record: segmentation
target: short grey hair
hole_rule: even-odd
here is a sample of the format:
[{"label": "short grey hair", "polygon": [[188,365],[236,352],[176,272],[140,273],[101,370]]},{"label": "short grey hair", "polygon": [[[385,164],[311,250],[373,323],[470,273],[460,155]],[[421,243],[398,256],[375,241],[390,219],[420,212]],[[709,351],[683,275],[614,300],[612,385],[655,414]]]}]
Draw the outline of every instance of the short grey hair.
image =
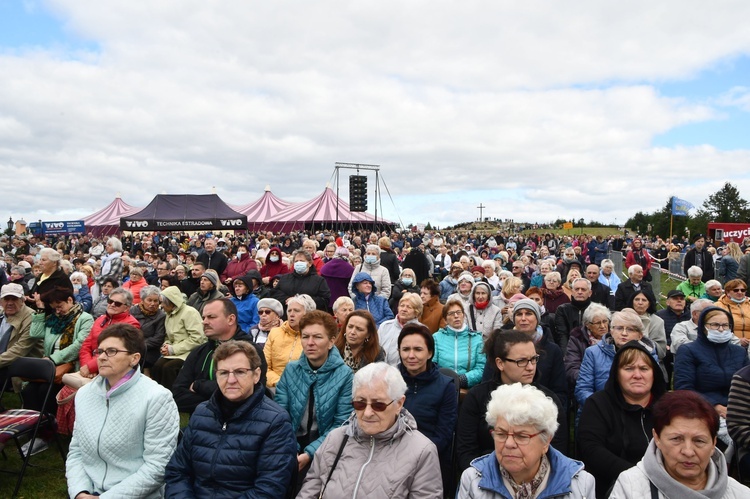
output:
[{"label": "short grey hair", "polygon": [[369,251],[374,251],[378,253],[380,252],[380,247],[376,244],[368,244],[366,247],[366,252]]},{"label": "short grey hair", "polygon": [[111,245],[115,251],[120,252],[124,251],[123,250],[122,244],[121,242],[118,238],[114,237],[111,237],[107,240],[107,244]]},{"label": "short grey hair", "polygon": [[311,312],[317,308],[313,298],[306,294],[298,294],[288,299],[287,306],[292,303],[296,303],[300,305],[305,309],[305,313]]},{"label": "short grey hair", "polygon": [[702,277],[703,275],[703,270],[699,267],[694,265],[690,267],[689,267],[687,271],[687,276],[690,277]]},{"label": "short grey hair", "polygon": [[133,297],[132,293],[128,290],[122,287],[118,287],[113,289],[108,296],[111,298],[115,295],[120,295],[124,297],[127,306],[131,306],[133,301]]},{"label": "short grey hair", "polygon": [[359,389],[366,386],[370,387],[377,383],[383,383],[391,400],[398,400],[406,394],[407,386],[399,370],[392,366],[384,362],[375,362],[367,365],[356,372],[353,379],[352,394],[353,399],[357,397],[357,393]]},{"label": "short grey hair", "polygon": [[643,323],[639,315],[631,308],[624,308],[623,310],[616,312],[612,315],[611,321],[612,327],[616,321],[621,325],[630,326],[644,334],[644,328]]},{"label": "short grey hair", "polygon": [[45,256],[48,260],[58,262],[61,260],[61,256],[55,249],[51,248],[42,248],[39,253],[40,258]]},{"label": "short grey hair", "polygon": [[59,266],[63,269],[66,274],[69,274],[73,272],[74,268],[73,264],[68,260],[63,259],[59,261]]},{"label": "short grey hair", "polygon": [[76,271],[71,274],[69,278],[71,281],[75,278],[81,279],[81,283],[85,285],[87,285],[88,281],[88,278],[85,273],[84,273],[80,271]]},{"label": "short grey hair", "polygon": [[350,306],[354,307],[354,303],[352,299],[350,297],[346,296],[341,296],[335,300],[333,304],[332,309],[334,313],[338,310],[338,308],[345,304],[349,304]]},{"label": "short grey hair", "polygon": [[636,265],[631,265],[628,269],[628,275],[631,276],[633,275],[636,270],[640,270],[643,271],[643,269],[640,265],[634,264]]},{"label": "short grey hair", "polygon": [[532,385],[523,385],[519,383],[512,384],[502,385],[492,392],[490,401],[487,406],[486,421],[490,427],[495,427],[498,418],[502,417],[511,426],[531,425],[541,432],[540,438],[547,444],[558,429],[559,424],[557,420],[558,412],[556,404],[540,390]]},{"label": "short grey hair", "polygon": [[711,306],[714,306],[714,302],[708,299],[702,298],[696,300],[691,304],[690,309],[691,313],[699,313]]},{"label": "short grey hair", "polygon": [[614,262],[610,259],[603,259],[601,263],[601,268],[607,267],[610,268],[614,268]]},{"label": "short grey hair", "polygon": [[161,295],[161,291],[159,287],[152,285],[147,285],[142,288],[139,293],[140,299],[144,300],[148,297],[154,295],[159,296]]},{"label": "short grey hair", "polygon": [[292,253],[292,257],[291,259],[293,262],[296,258],[296,256],[301,255],[311,264],[313,263],[313,258],[312,256],[307,250],[303,249],[297,249]]},{"label": "short grey hair", "polygon": [[718,280],[713,279],[709,280],[705,283],[705,288],[708,289],[718,286],[719,286],[721,289],[722,285]]},{"label": "short grey hair", "polygon": [[577,282],[585,282],[588,290],[592,290],[592,284],[588,279],[581,277],[574,279],[571,285],[571,286],[575,286]]},{"label": "short grey hair", "polygon": [[596,303],[592,303],[584,310],[582,318],[584,324],[592,323],[596,318],[603,317],[610,321],[612,315],[609,309],[603,305]]},{"label": "short grey hair", "polygon": [[556,271],[551,271],[544,276],[544,280],[545,282],[549,280],[550,281],[554,279],[555,279],[559,282],[562,282],[562,278],[560,273]]},{"label": "short grey hair", "polygon": [[27,273],[24,267],[20,265],[13,265],[10,270],[11,273],[15,272],[23,276]]}]

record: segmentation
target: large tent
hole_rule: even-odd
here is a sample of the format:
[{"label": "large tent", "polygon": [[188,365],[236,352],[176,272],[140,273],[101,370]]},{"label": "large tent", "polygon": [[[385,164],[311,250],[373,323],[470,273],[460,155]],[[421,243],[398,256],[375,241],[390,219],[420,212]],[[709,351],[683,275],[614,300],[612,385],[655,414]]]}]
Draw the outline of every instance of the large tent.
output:
[{"label": "large tent", "polygon": [[270,222],[264,225],[263,229],[279,232],[288,232],[292,230],[313,230],[326,228],[335,229],[357,227],[376,227],[380,229],[393,226],[393,222],[381,218],[377,219],[371,214],[364,212],[352,212],[349,205],[334,193],[331,187],[327,186],[321,194],[306,202],[291,205],[275,214]]},{"label": "large tent", "polygon": [[292,205],[292,203],[283,200],[279,198],[272,193],[269,185],[267,185],[263,195],[257,200],[251,203],[241,206],[235,207],[236,211],[247,216],[248,224],[248,230],[255,231],[265,229],[270,221],[273,221],[276,214],[280,211]]},{"label": "large tent", "polygon": [[127,231],[195,231],[218,230],[246,230],[247,224],[247,217],[231,208],[217,194],[197,195],[177,195],[159,194],[142,211],[120,218],[120,229]]},{"label": "large tent", "polygon": [[120,218],[140,211],[143,208],[134,207],[124,202],[118,193],[115,199],[107,206],[83,219],[85,228],[87,232],[92,232],[97,237],[101,237],[114,235],[118,233],[120,229]]}]

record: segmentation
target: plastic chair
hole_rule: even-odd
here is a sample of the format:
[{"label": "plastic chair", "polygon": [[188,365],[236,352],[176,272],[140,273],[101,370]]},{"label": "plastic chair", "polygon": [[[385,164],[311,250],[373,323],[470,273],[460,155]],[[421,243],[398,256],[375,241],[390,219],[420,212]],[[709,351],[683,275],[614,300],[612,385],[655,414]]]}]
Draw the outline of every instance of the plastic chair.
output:
[{"label": "plastic chair", "polygon": [[[24,409],[13,409],[0,411],[0,448],[4,447],[8,441],[13,440],[23,461],[20,471],[0,470],[1,472],[19,474],[12,497],[16,497],[19,491],[23,477],[30,460],[31,451],[24,456],[22,452],[22,440],[29,436],[30,449],[33,445],[42,427],[50,427],[54,430],[56,426],[56,420],[54,412],[57,407],[48,408],[47,405],[54,405],[54,400],[52,403],[48,402],[55,378],[55,365],[50,359],[30,358],[21,357],[15,360],[7,369],[7,377],[0,393],[0,400],[12,383],[12,378],[17,377],[49,383],[44,404],[40,411]],[[65,456],[55,435],[54,439],[64,462]]]}]

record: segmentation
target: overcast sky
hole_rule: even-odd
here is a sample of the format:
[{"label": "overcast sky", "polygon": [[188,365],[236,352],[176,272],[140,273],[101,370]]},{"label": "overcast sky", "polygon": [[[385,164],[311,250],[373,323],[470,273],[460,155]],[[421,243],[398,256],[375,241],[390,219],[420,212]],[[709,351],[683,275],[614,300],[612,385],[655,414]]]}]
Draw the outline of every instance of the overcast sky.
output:
[{"label": "overcast sky", "polygon": [[[144,206],[158,193],[209,193],[212,185],[228,204],[246,204],[260,197],[266,184],[282,199],[298,203],[318,195],[333,178],[335,161],[377,164],[393,201],[383,189],[383,211],[393,221],[442,225],[476,219],[482,202],[485,216],[543,222],[570,217],[622,223],[637,211],[654,212],[674,194],[698,206],[729,179],[750,199],[750,1],[521,2],[493,1],[264,2],[187,0],[129,1],[71,0],[0,0],[0,173],[4,186],[0,202],[0,217],[53,220],[75,220],[106,206],[118,192],[129,205]],[[341,171],[341,195],[348,197],[348,171]]]}]

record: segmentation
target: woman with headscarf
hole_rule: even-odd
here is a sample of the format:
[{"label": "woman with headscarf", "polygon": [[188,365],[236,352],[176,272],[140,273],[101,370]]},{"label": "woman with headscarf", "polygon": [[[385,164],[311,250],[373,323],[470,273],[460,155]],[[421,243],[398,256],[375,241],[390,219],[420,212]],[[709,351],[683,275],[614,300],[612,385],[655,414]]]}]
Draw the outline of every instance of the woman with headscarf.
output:
[{"label": "woman with headscarf", "polygon": [[633,241],[632,246],[626,255],[625,268],[628,268],[632,265],[636,264],[642,267],[644,276],[644,280],[648,282],[652,280],[650,272],[653,260],[650,254],[643,246],[643,242],[640,236],[637,236]]},{"label": "woman with headscarf", "polygon": [[277,275],[282,275],[292,272],[282,261],[282,254],[281,249],[277,247],[273,247],[269,251],[264,264],[261,270],[261,276],[265,285],[269,285],[271,279]]},{"label": "woman with headscarf", "polygon": [[492,332],[502,327],[503,323],[503,314],[501,308],[495,305],[491,301],[491,287],[487,282],[480,281],[475,283],[472,289],[470,302],[467,317],[470,328],[481,333],[485,342]]},{"label": "woman with headscarf", "polygon": [[323,265],[320,274],[327,282],[330,292],[329,307],[332,309],[337,299],[343,296],[349,296],[348,287],[352,276],[354,272],[354,268],[349,262],[349,251],[343,247],[338,247],[335,251],[332,259]]}]

